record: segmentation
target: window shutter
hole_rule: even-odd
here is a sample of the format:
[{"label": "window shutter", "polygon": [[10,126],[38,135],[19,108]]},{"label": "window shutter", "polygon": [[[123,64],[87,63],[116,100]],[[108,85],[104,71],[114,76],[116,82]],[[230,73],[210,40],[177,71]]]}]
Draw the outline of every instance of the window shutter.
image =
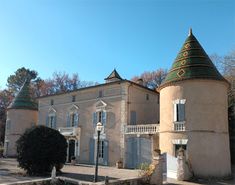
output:
[{"label": "window shutter", "polygon": [[102,111],[102,122],[103,126],[106,126],[106,121],[107,113],[104,111]]},{"label": "window shutter", "polygon": [[53,128],[56,129],[56,118],[57,118],[55,114],[53,121]]},{"label": "window shutter", "polygon": [[79,118],[79,116],[77,112],[75,115],[75,126],[78,126]]},{"label": "window shutter", "polygon": [[130,115],[131,113],[130,124],[132,125],[136,125],[136,111],[131,111]]},{"label": "window shutter", "polygon": [[46,119],[46,125],[48,128],[49,124],[49,116],[47,114]]},{"label": "window shutter", "polygon": [[89,162],[92,164],[94,164],[94,154],[95,140],[92,138],[90,138],[89,145]]},{"label": "window shutter", "polygon": [[66,123],[67,127],[70,127],[70,116],[68,112],[67,114]]},{"label": "window shutter", "polygon": [[104,164],[107,165],[109,164],[109,142],[110,141],[106,140],[104,142]]},{"label": "window shutter", "polygon": [[174,115],[174,120],[172,121],[176,122],[177,120],[177,104],[175,103],[172,105],[174,106],[173,109],[173,115],[174,113],[173,117]]},{"label": "window shutter", "polygon": [[137,146],[138,148],[137,143],[138,138],[132,138],[132,152],[131,150],[132,154],[132,155],[133,160],[132,158],[133,162],[132,160],[133,164],[132,162],[133,168],[136,168],[138,165],[138,150]]},{"label": "window shutter", "polygon": [[185,121],[185,104],[179,104],[179,121]]},{"label": "window shutter", "polygon": [[96,127],[97,121],[97,112],[94,112],[93,115],[93,127]]}]

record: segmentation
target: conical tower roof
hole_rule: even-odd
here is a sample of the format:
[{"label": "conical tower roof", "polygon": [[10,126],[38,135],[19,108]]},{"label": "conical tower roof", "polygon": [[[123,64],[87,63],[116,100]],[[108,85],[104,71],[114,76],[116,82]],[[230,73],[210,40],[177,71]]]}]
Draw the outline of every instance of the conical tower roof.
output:
[{"label": "conical tower roof", "polygon": [[110,75],[106,78],[105,79],[105,80],[118,79],[122,80],[121,76],[120,76],[116,70],[115,68]]},{"label": "conical tower roof", "polygon": [[13,100],[11,104],[8,107],[8,109],[21,109],[34,110],[38,110],[38,106],[36,102],[33,100],[32,95],[30,89],[30,81],[28,80],[27,79],[21,88],[19,92]]},{"label": "conical tower roof", "polygon": [[160,86],[160,89],[164,87],[172,84],[172,83],[184,80],[195,79],[209,79],[213,80],[226,81],[216,68],[213,63],[208,56],[196,38],[192,33],[192,29],[190,29],[189,34],[174,62],[171,69],[168,73],[164,81]]}]

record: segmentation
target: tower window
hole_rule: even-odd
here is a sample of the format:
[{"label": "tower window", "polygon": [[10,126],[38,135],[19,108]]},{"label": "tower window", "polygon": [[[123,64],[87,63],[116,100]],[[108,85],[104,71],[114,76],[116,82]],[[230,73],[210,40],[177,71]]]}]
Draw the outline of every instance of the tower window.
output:
[{"label": "tower window", "polygon": [[185,100],[176,100],[174,103],[174,122],[181,122],[185,121]]}]

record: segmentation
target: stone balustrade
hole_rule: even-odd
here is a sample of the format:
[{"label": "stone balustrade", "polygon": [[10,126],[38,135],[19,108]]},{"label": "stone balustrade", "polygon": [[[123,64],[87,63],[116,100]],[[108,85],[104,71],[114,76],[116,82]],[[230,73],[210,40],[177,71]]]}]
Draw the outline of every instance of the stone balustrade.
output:
[{"label": "stone balustrade", "polygon": [[183,122],[179,122],[177,123],[178,122],[174,123],[174,130],[177,131],[185,131],[185,123]]},{"label": "stone balustrade", "polygon": [[159,132],[159,124],[143,124],[141,125],[125,125],[124,128],[124,133],[127,134],[138,134],[136,135],[140,134],[138,135],[145,134],[155,134]]}]

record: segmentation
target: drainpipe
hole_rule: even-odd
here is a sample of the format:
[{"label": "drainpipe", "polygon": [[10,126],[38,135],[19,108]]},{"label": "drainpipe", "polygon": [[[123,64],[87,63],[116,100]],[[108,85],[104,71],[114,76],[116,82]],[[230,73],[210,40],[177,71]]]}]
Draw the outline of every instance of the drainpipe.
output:
[{"label": "drainpipe", "polygon": [[[128,124],[129,120],[129,119],[130,105],[129,107],[130,101],[129,103],[130,99],[130,86],[132,86],[131,82],[127,87],[127,95],[126,110],[126,124]],[[123,153],[123,163],[125,169],[126,166],[126,154],[127,156],[126,149],[126,140],[124,130],[123,131],[123,145],[124,143],[123,150],[124,150]]]}]

